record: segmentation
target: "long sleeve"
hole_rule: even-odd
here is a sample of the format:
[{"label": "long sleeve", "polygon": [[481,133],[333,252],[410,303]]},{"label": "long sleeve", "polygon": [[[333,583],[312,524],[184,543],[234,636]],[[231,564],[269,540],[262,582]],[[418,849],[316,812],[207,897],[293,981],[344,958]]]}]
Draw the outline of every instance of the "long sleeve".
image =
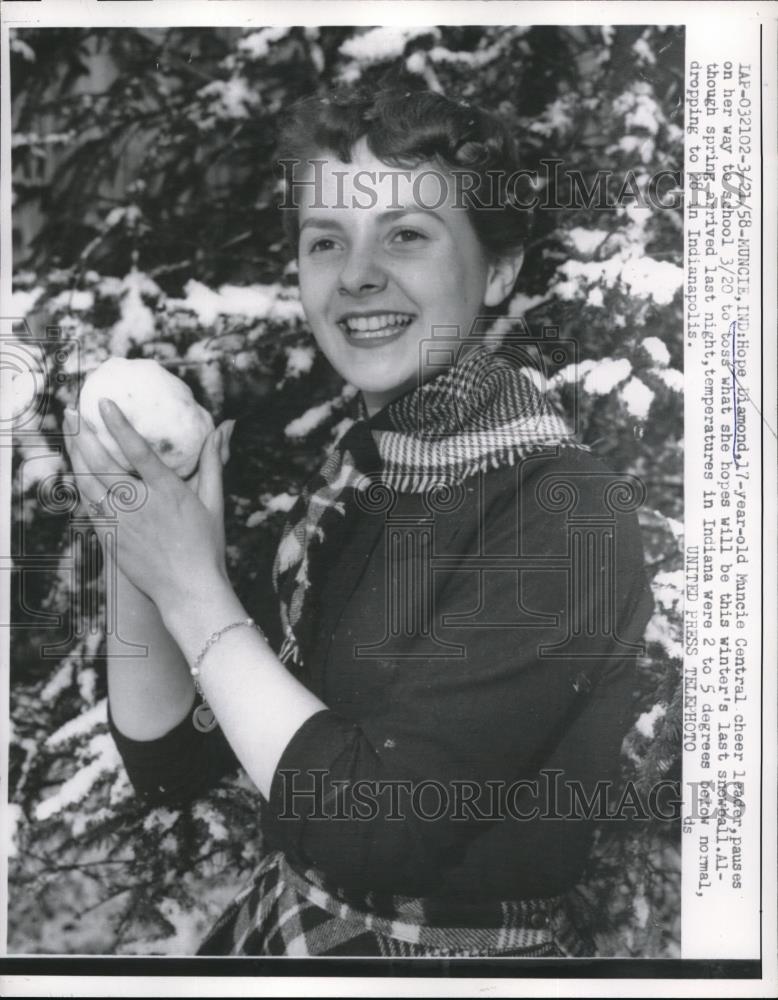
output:
[{"label": "long sleeve", "polygon": [[235,770],[239,765],[236,757],[220,728],[204,733],[192,726],[191,709],[180,723],[160,738],[147,741],[134,740],[126,736],[116,727],[109,705],[108,716],[109,728],[135,791],[147,805],[176,805],[205,793],[223,776]]},{"label": "long sleeve", "polygon": [[[412,594],[410,581],[426,578],[418,565],[409,573],[407,562],[427,558],[406,546],[403,566],[388,566],[380,541],[364,568],[333,632],[322,696],[330,708],[313,715],[294,735],[278,764],[269,799],[269,836],[299,865],[315,865],[336,885],[352,890],[426,895],[440,891],[454,872],[467,868],[475,844],[501,823],[488,811],[516,781],[534,779],[544,766],[558,766],[583,787],[614,776],[621,740],[629,725],[633,667],[652,604],[643,569],[642,547],[635,513],[611,515],[608,537],[590,558],[584,588],[571,565],[573,540],[569,512],[560,508],[559,483],[573,484],[576,523],[590,519],[589,544],[603,526],[602,485],[616,478],[584,452],[532,462],[520,473],[510,469],[475,477],[460,510],[436,520],[432,630],[392,630],[399,611],[387,602],[398,572],[408,587],[393,590],[406,602],[405,621],[423,622],[424,587]],[[543,826],[527,824],[515,836],[543,842]],[[578,835],[569,823],[557,848]]]}]

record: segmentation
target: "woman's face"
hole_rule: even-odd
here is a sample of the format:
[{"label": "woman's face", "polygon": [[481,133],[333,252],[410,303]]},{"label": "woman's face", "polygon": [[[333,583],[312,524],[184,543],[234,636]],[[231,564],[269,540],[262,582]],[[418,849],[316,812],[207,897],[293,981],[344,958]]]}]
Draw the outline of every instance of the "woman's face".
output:
[{"label": "woman's face", "polygon": [[[319,347],[337,371],[361,391],[370,415],[424,379],[421,344],[432,337],[433,327],[447,327],[451,338],[467,336],[483,305],[496,305],[509,292],[521,262],[489,264],[464,207],[457,206],[452,179],[430,164],[408,171],[391,168],[373,156],[363,138],[353,149],[353,162],[347,165],[324,152],[317,158],[324,161],[317,178],[312,168],[297,179],[317,180],[315,187],[298,186],[300,235],[298,263],[302,304]],[[434,360],[440,365],[440,350]]]}]

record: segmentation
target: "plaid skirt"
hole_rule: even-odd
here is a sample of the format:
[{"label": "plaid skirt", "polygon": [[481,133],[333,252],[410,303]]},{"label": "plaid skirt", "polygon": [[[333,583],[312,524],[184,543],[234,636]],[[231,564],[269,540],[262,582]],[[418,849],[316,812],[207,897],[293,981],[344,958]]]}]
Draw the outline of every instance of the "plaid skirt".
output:
[{"label": "plaid skirt", "polygon": [[219,918],[197,951],[197,955],[388,957],[574,957],[595,955],[594,943],[576,927],[565,897],[469,904],[402,896],[382,897],[380,909],[375,908],[376,900],[368,896],[358,905],[342,892],[328,888],[320,874],[312,868],[302,873],[291,867],[282,851],[273,851],[264,858],[249,882]]}]

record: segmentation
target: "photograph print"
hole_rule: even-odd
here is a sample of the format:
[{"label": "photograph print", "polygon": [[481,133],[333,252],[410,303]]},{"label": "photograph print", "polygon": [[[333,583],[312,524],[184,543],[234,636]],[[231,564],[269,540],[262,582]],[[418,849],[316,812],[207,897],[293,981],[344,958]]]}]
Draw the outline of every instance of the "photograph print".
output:
[{"label": "photograph print", "polygon": [[512,959],[679,958],[683,551],[683,213],[684,31],[681,25],[531,25],[18,28],[10,33],[13,194],[13,429],[8,954],[27,955]]}]

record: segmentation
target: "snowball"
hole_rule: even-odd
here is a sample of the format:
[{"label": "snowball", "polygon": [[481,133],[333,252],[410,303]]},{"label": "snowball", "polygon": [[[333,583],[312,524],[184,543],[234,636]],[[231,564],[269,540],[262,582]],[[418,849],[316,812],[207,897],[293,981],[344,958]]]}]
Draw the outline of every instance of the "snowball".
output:
[{"label": "snowball", "polygon": [[625,359],[615,359],[607,358],[599,361],[586,375],[583,381],[583,387],[584,391],[593,395],[605,395],[609,393],[620,383],[626,380],[631,372],[631,363]]},{"label": "snowball", "polygon": [[81,416],[95,432],[100,442],[116,463],[129,472],[130,464],[104,423],[98,407],[99,398],[111,398],[120,408],[129,421],[165,464],[181,477],[187,477],[195,470],[204,441],[214,426],[210,413],[196,402],[189,386],[152,359],[136,359],[112,358],[102,364],[87,377],[81,390],[79,404]]}]

